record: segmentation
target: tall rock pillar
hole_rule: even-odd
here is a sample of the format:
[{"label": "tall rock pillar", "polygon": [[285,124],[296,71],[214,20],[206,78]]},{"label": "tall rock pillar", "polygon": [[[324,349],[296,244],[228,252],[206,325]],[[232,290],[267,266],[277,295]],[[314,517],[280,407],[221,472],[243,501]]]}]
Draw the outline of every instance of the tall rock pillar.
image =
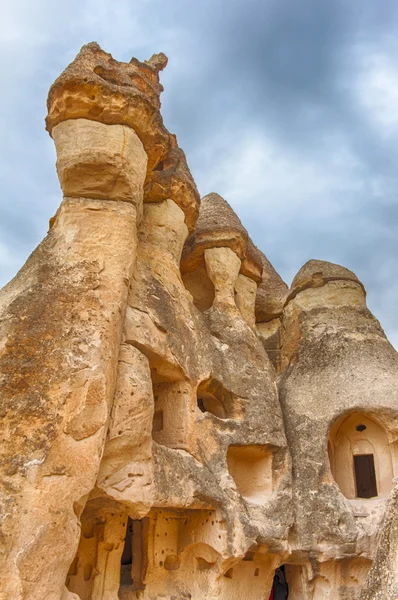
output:
[{"label": "tall rock pillar", "polygon": [[147,165],[155,166],[169,140],[158,114],[160,87],[157,73],[165,65],[165,57],[155,57],[150,63],[118,63],[95,44],[88,44],[54,84],[49,94],[47,126],[55,142],[57,153],[57,168],[64,199],[52,222],[49,234],[10,284],[0,294],[0,378],[4,431],[1,452],[1,482],[2,545],[0,563],[0,599],[58,600],[72,597],[64,586],[67,572],[76,550],[80,532],[77,520],[96,481],[115,390],[117,368],[127,296],[135,261],[137,223],[141,216]]}]

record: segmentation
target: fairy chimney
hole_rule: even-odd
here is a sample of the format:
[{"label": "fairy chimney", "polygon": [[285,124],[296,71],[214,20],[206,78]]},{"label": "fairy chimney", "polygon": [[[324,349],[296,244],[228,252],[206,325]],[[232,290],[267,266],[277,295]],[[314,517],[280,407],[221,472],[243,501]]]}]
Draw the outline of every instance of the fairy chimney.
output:
[{"label": "fairy chimney", "polygon": [[1,534],[0,600],[132,600],[177,599],[263,600],[278,594],[291,600],[391,599],[396,592],[396,494],[398,419],[398,357],[366,305],[364,286],[349,269],[321,261],[310,261],[297,273],[290,290],[253,241],[229,204],[215,192],[201,199],[181,148],[164,126],[160,112],[160,74],[168,59],[161,53],[146,61],[118,62],[93,42],[83,49],[49,89],[47,128],[56,145],[57,167],[63,198],[46,237],[13,280],[0,291],[0,393],[3,423],[0,469]]}]

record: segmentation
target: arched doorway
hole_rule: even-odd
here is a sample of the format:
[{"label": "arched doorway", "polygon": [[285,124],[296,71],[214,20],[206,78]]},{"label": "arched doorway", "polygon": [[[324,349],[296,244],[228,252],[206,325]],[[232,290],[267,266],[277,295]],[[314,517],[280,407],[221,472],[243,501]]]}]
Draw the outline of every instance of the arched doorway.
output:
[{"label": "arched doorway", "polygon": [[283,564],[282,566],[277,568],[275,571],[272,588],[270,593],[269,600],[287,600],[289,596],[288,593],[288,586],[285,574],[285,568]]},{"label": "arched doorway", "polygon": [[385,430],[371,418],[360,413],[354,413],[345,417],[333,426],[329,436],[328,451],[332,475],[347,499],[362,498],[370,498],[387,494],[392,487],[393,471],[391,451]]}]

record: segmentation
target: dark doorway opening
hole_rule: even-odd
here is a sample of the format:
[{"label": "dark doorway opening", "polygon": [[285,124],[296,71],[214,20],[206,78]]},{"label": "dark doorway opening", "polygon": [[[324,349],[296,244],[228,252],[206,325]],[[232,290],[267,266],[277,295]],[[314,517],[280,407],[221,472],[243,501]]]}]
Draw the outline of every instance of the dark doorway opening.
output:
[{"label": "dark doorway opening", "polygon": [[269,600],[284,600],[288,599],[288,585],[286,579],[285,572],[285,568],[283,564],[282,566],[276,569],[274,577],[273,584],[270,595]]},{"label": "dark doorway opening", "polygon": [[129,586],[133,590],[141,590],[145,588],[144,580],[147,566],[147,541],[148,523],[149,519],[134,520],[129,517],[126,530],[126,534],[123,551],[121,559],[120,582],[121,587]]},{"label": "dark doorway opening", "polygon": [[354,455],[354,463],[357,497],[364,498],[370,498],[378,495],[377,490],[374,460],[374,454],[365,454],[363,455]]}]

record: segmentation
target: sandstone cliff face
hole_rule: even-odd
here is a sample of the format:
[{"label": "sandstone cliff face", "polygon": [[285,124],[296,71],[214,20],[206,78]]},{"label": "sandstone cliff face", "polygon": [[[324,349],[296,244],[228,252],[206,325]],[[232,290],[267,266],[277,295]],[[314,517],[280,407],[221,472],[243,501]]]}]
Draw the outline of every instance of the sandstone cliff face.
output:
[{"label": "sandstone cliff face", "polygon": [[[277,566],[289,585],[289,599],[358,598],[375,554],[376,541],[397,464],[397,356],[366,306],[363,286],[348,269],[312,260],[297,275],[290,290],[256,246],[227,202],[215,193],[201,200],[182,151],[161,120],[159,71],[168,63],[165,55],[156,55],[146,62],[119,63],[93,43],[86,46],[49,90],[47,126],[57,148],[57,169],[64,197],[47,236],[18,274],[0,293],[0,382],[4,442],[1,449],[1,525],[0,598],[18,600],[240,599],[268,600]],[[396,564],[394,494],[380,539],[388,541],[388,551],[378,550],[364,598],[393,598],[395,580],[383,585],[380,573]],[[375,477],[360,481],[360,460]]]},{"label": "sandstone cliff face", "polygon": [[364,588],[360,596],[361,600],[368,600],[390,598],[398,598],[398,550],[397,546],[398,538],[398,489],[396,484],[389,499],[383,524],[380,533],[376,554]]},{"label": "sandstone cliff face", "polygon": [[[293,498],[295,514],[295,525],[292,531],[292,544],[317,556],[320,563],[313,585],[336,599],[351,586],[355,588],[359,566],[372,559],[380,522],[396,468],[397,411],[398,393],[398,355],[386,339],[380,325],[366,307],[364,289],[354,274],[343,267],[320,261],[309,261],[295,277],[283,312],[281,361],[284,369],[280,381],[279,394],[293,467]],[[355,458],[371,456],[375,473],[375,491],[361,498]],[[333,571],[323,572],[332,557],[336,563]],[[339,588],[333,591],[340,578]]]}]

